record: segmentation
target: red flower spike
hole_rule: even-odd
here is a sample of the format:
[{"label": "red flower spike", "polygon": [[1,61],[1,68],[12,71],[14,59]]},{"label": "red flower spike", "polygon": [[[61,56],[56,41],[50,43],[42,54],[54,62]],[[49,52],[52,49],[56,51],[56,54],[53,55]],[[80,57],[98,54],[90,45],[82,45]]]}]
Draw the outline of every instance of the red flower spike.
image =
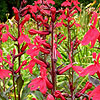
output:
[{"label": "red flower spike", "polygon": [[56,98],[60,98],[62,100],[66,100],[64,96],[63,96],[59,90],[56,90],[54,94],[54,95]]},{"label": "red flower spike", "polygon": [[[95,60],[94,59],[94,64],[90,65],[83,70],[82,71],[79,75],[83,77],[88,74],[91,75],[93,75],[98,72],[100,73],[100,64],[99,64],[100,52],[97,57],[97,61]],[[91,55],[93,55],[93,58],[95,58],[96,54],[95,52]]]},{"label": "red flower spike", "polygon": [[30,29],[28,32],[30,32],[28,33],[32,35],[37,34],[44,35],[48,35],[50,33],[47,31],[39,31],[34,29]]},{"label": "red flower spike", "polygon": [[47,99],[48,100],[55,100],[53,96],[50,94],[48,94]]},{"label": "red flower spike", "polygon": [[3,69],[0,69],[0,78],[3,79],[7,77],[10,77],[9,74],[12,73],[11,71]]},{"label": "red flower spike", "polygon": [[92,96],[92,100],[100,100],[100,85],[96,87],[89,95],[89,100],[90,100]]},{"label": "red flower spike", "polygon": [[67,6],[71,6],[71,3],[67,0],[65,1],[60,5],[66,7]]},{"label": "red flower spike", "polygon": [[20,44],[24,42],[25,40],[26,43],[30,43],[30,39],[29,39],[28,35],[22,34],[21,35],[18,39],[18,43]]},{"label": "red flower spike", "polygon": [[20,20],[19,19],[19,15],[18,14],[19,12],[17,8],[13,7],[12,8],[14,12],[16,21]]}]

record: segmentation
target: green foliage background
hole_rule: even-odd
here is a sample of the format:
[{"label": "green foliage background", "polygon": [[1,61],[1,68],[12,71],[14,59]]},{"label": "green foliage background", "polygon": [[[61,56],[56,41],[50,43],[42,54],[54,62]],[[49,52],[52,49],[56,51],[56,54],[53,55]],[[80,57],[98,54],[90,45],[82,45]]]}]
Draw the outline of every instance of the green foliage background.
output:
[{"label": "green foliage background", "polygon": [[[0,0],[0,20],[1,22],[5,22],[7,19],[6,14],[9,13],[10,14],[9,18],[11,18],[13,15],[12,7],[14,6],[18,8],[19,8],[19,7],[21,0]],[[60,6],[63,1],[66,1],[64,0],[54,0],[55,2],[55,6],[58,10]],[[83,3],[83,6],[85,6],[89,3],[94,1],[92,0],[79,0],[80,3]],[[28,1],[27,4],[31,4],[35,1],[33,0],[26,0]],[[99,2],[99,0],[96,1]]]}]

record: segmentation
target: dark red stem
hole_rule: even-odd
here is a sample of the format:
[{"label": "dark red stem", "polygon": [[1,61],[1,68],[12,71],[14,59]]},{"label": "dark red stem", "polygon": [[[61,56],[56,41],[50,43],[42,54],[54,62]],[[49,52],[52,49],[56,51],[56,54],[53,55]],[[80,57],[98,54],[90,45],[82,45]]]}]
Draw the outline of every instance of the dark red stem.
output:
[{"label": "dark red stem", "polygon": [[[19,23],[20,19],[18,20],[18,39],[20,37],[20,23]],[[18,66],[22,65],[20,64],[21,63],[21,55],[18,57]],[[20,50],[20,44],[18,43],[18,55],[20,53],[21,50]],[[20,92],[18,92],[18,100],[20,100]],[[19,75],[20,75],[20,71],[19,71]],[[19,17],[20,18],[20,17]]]},{"label": "dark red stem", "polygon": [[54,31],[53,33],[54,27],[54,23],[52,21],[51,25],[52,23],[52,27],[51,40],[51,58],[52,72],[52,85],[53,83],[52,95],[54,94],[56,87],[56,69],[55,71],[56,67],[55,69],[56,65],[56,62],[54,56]]}]

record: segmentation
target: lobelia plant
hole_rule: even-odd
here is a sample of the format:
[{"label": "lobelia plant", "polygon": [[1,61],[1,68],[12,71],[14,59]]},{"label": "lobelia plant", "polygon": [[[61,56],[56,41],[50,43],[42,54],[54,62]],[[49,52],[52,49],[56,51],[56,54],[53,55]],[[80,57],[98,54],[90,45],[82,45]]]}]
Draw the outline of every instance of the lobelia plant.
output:
[{"label": "lobelia plant", "polygon": [[[93,76],[96,72],[100,80],[99,61],[100,54],[99,53],[97,57],[97,61],[95,60],[94,59],[94,64],[90,65],[86,68],[84,69],[83,67],[76,65],[75,60],[75,50],[76,52],[79,45],[80,44],[85,45],[89,44],[90,41],[91,43],[91,47],[92,49],[97,39],[99,40],[99,32],[96,26],[98,13],[93,11],[93,15],[90,21],[90,25],[91,29],[86,33],[82,41],[79,40],[77,34],[73,34],[72,31],[71,31],[75,24],[76,27],[81,27],[81,25],[77,23],[75,22],[77,22],[74,17],[76,13],[81,12],[81,9],[80,9],[78,0],[68,0],[64,1],[61,5],[62,9],[58,10],[57,11],[55,7],[52,6],[56,3],[52,0],[42,0],[34,1],[34,5],[26,5],[27,1],[23,0],[21,3],[20,8],[18,9],[14,7],[12,8],[14,12],[18,30],[15,35],[10,33],[9,30],[9,26],[6,24],[0,24],[0,41],[5,42],[7,41],[9,37],[11,38],[17,48],[16,50],[15,46],[7,55],[7,57],[4,57],[2,48],[1,46],[0,53],[0,63],[1,61],[0,70],[0,77],[3,81],[3,91],[1,88],[0,93],[1,93],[0,98],[12,99],[17,100],[26,100],[28,95],[30,94],[34,95],[37,93],[33,91],[37,91],[38,95],[43,95],[38,99],[45,100],[67,100],[71,99],[72,100],[79,99],[83,98],[83,100],[88,100],[92,99],[95,100],[99,100],[100,85],[93,90],[94,91],[89,91],[86,95],[85,92],[86,91],[92,87],[92,83],[94,86],[94,82],[86,82],[86,84],[83,89],[78,90],[75,83],[76,80],[74,78],[75,75],[84,76],[88,74]],[[66,50],[66,54],[70,63],[67,66],[65,61],[60,65],[58,64],[58,60],[63,59],[62,53],[61,55],[58,48],[63,45],[66,44],[67,46]],[[13,87],[12,91],[11,89],[9,90],[14,92],[14,97],[7,95],[8,92],[6,93],[7,90],[5,86],[5,78],[7,77],[11,77],[8,75],[12,75],[11,76]],[[58,84],[58,77],[62,77],[62,74],[66,76],[66,72],[69,80],[63,80],[66,85],[68,85],[68,90],[61,90]],[[25,81],[23,78],[24,72],[22,75],[22,70],[25,70],[28,69],[30,73],[32,80],[23,88]],[[35,28],[29,29],[26,33],[24,25],[31,20],[31,16],[34,20],[36,26],[37,24],[37,28]],[[64,27],[68,30],[66,32],[66,36],[60,32],[56,32],[57,28],[61,29],[58,27]],[[23,60],[23,55],[26,55],[27,53],[28,59]],[[8,70],[4,69],[5,67],[5,63],[7,63],[9,67],[7,68]],[[93,58],[96,59],[96,54],[95,51],[93,54]],[[36,97],[30,98],[33,100],[37,100],[38,96]],[[3,33],[3,28],[6,28],[6,33]],[[35,76],[34,74],[34,70],[38,69],[36,70],[38,70],[36,74]],[[93,18],[94,18],[93,26],[92,24]],[[27,97],[23,97],[24,94]],[[67,81],[68,84],[66,84],[66,81]],[[26,66],[23,68],[21,67]],[[15,62],[17,61],[18,63]],[[5,94],[2,93],[4,92]],[[42,94],[39,93],[41,92]]]}]

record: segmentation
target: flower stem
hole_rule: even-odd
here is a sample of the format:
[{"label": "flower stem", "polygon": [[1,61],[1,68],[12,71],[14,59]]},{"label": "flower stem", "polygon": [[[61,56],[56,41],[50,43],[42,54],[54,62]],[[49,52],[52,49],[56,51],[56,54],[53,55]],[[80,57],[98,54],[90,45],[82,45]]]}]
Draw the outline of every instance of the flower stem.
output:
[{"label": "flower stem", "polygon": [[[18,19],[18,39],[20,36],[20,24]],[[18,59],[18,68],[21,64],[20,65],[21,60],[21,56],[19,56]],[[18,55],[20,52],[20,44],[18,42]],[[20,92],[18,92],[18,100],[20,100]],[[20,76],[20,72],[19,70],[19,74]]]},{"label": "flower stem", "polygon": [[56,86],[56,73],[55,69],[56,63],[54,56],[54,31],[53,33],[54,27],[54,23],[52,21],[51,25],[52,23],[52,27],[51,40],[51,58],[52,72],[52,85],[53,83],[52,95],[54,94]]},{"label": "flower stem", "polygon": [[15,84],[14,72],[13,68],[12,66],[12,71],[13,81],[14,93],[15,100],[16,100],[16,95]]}]

